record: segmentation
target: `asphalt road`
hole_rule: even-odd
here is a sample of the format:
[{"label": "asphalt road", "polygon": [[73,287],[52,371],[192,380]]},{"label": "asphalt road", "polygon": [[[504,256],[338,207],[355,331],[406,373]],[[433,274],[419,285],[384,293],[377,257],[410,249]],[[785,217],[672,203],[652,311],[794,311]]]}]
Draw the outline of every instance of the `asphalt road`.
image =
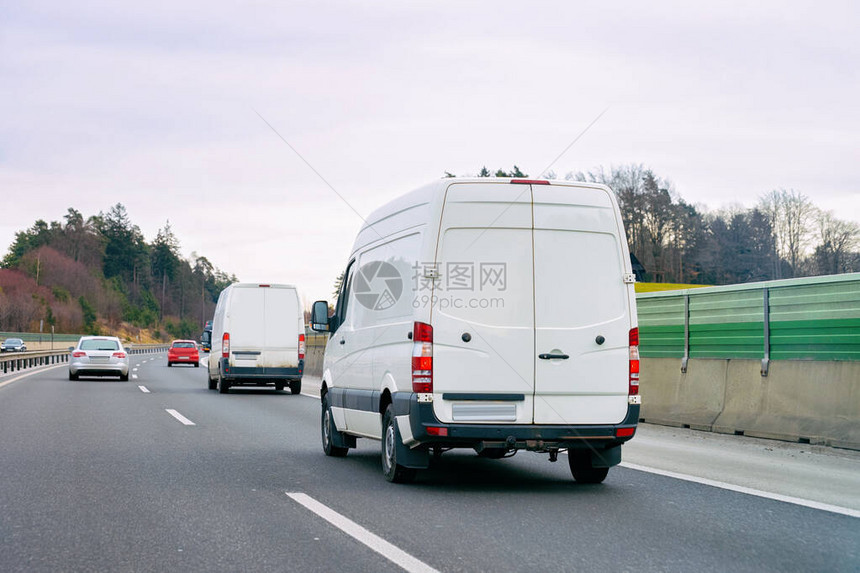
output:
[{"label": "asphalt road", "polygon": [[[167,367],[164,354],[131,357],[137,378],[123,383],[115,379],[68,381],[66,366],[44,370],[13,382],[10,376],[0,378],[0,570],[6,571],[484,571],[857,571],[860,567],[860,519],[850,512],[839,513],[625,467],[613,467],[604,485],[575,485],[564,459],[552,465],[545,456],[523,452],[506,460],[485,460],[467,452],[448,452],[411,485],[388,484],[381,475],[378,443],[364,440],[344,459],[325,458],[319,444],[319,405],[315,397],[261,389],[238,389],[225,396],[206,389],[206,368]],[[684,469],[683,460],[733,459],[700,472],[699,461],[679,472],[731,483],[739,465],[766,473],[769,458],[756,458],[757,443],[644,427],[628,447],[636,464],[656,467],[669,473]],[[841,505],[840,488],[860,485],[860,455],[819,452],[794,444],[789,455],[782,443],[774,450],[785,459],[812,456],[813,465],[832,465],[837,485],[821,501],[851,509],[855,497]],[[772,465],[773,480],[762,477],[749,486],[760,492],[807,498],[809,476],[776,477],[801,470],[787,462]],[[306,380],[306,393],[314,394],[313,380]]]}]

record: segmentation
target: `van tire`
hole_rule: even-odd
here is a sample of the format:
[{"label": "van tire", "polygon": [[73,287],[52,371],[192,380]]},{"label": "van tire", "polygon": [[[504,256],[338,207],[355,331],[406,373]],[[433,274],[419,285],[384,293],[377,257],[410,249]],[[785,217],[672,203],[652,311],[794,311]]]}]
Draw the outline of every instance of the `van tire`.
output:
[{"label": "van tire", "polygon": [[593,467],[591,461],[591,456],[589,452],[583,450],[579,451],[569,450],[568,455],[568,459],[571,472],[574,479],[577,483],[590,484],[598,484],[603,482],[608,475],[609,467]]},{"label": "van tire", "polygon": [[336,446],[333,443],[333,437],[335,432],[337,432],[332,416],[331,409],[329,402],[328,394],[324,394],[321,400],[321,439],[324,452],[327,456],[336,457],[344,457],[347,455],[349,448]]},{"label": "van tire", "polygon": [[223,378],[219,371],[219,374],[217,380],[217,389],[220,394],[224,394],[228,393],[230,387],[229,383]]},{"label": "van tire", "polygon": [[214,390],[216,389],[217,381],[211,377],[211,373],[207,364],[207,369],[208,389],[210,390]]},{"label": "van tire", "polygon": [[407,468],[397,463],[397,456],[398,442],[400,438],[399,432],[397,428],[393,404],[389,404],[386,409],[382,423],[382,440],[381,445],[382,465],[383,473],[387,481],[394,483],[408,483],[413,481],[416,475],[416,470],[413,468]]},{"label": "van tire", "polygon": [[285,384],[282,382],[277,382],[276,381],[275,386],[276,391],[283,391],[285,387]]},{"label": "van tire", "polygon": [[302,387],[302,382],[299,378],[299,380],[293,380],[289,382],[290,390],[293,395],[300,394]]}]

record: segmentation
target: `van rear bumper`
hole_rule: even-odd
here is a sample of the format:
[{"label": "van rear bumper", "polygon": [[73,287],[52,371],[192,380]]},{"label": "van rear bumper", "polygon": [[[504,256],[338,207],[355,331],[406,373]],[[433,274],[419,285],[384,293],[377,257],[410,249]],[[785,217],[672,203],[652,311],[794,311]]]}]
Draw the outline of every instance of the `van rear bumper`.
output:
[{"label": "van rear bumper", "polygon": [[250,383],[264,383],[268,380],[271,382],[278,380],[290,379],[291,380],[301,379],[303,372],[304,361],[300,360],[297,368],[248,367],[231,367],[226,358],[221,358],[221,372],[224,379],[236,383],[241,383],[246,380]]},{"label": "van rear bumper", "polygon": [[479,451],[490,448],[521,449],[544,451],[552,449],[599,448],[611,448],[627,441],[633,436],[617,436],[619,429],[635,429],[638,423],[640,404],[629,404],[626,418],[620,424],[594,425],[543,425],[442,423],[435,416],[432,403],[418,402],[416,393],[398,392],[392,396],[396,416],[408,416],[412,437],[404,436],[404,440],[412,448],[423,445],[433,445],[457,447],[473,447]]}]

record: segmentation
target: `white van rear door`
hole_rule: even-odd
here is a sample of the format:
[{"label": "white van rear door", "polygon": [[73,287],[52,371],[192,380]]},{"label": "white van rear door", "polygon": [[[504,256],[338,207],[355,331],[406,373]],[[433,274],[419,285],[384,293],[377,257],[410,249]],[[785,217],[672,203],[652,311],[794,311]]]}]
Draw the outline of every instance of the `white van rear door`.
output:
[{"label": "white van rear door", "polygon": [[276,368],[298,368],[298,319],[300,311],[298,297],[296,290],[292,288],[269,287],[260,289],[264,291],[264,311],[263,315],[264,329],[264,344],[258,364],[259,367]]},{"label": "white van rear door", "polygon": [[457,183],[449,186],[443,210],[435,261],[418,262],[415,298],[417,308],[430,303],[434,342],[433,353],[434,412],[441,422],[532,424],[534,383],[534,314],[531,192],[528,185],[489,182],[485,183]]},{"label": "white van rear door", "polygon": [[535,340],[536,344],[534,421],[539,424],[605,424],[622,422],[627,413],[629,328],[628,285],[623,282],[625,249],[613,201],[604,190],[556,185],[534,185]]},{"label": "white van rear door", "polygon": [[255,287],[235,286],[231,295],[230,304],[227,310],[230,318],[228,331],[230,335],[230,364],[234,367],[257,367],[261,349],[265,343],[263,320],[265,305],[263,289]]}]

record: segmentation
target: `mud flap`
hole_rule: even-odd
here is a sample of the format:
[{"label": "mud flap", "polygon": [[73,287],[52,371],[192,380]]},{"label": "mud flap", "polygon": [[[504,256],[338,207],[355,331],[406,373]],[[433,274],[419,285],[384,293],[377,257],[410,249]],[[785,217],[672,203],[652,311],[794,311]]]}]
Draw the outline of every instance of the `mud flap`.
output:
[{"label": "mud flap", "polygon": [[354,436],[345,434],[339,431],[335,430],[331,432],[331,442],[333,446],[337,447],[356,448],[356,437]]},{"label": "mud flap", "polygon": [[617,445],[606,449],[591,451],[591,467],[596,468],[608,468],[620,464],[621,460],[621,445]]},{"label": "mud flap", "polygon": [[403,443],[397,422],[393,425],[395,429],[396,455],[397,464],[408,468],[421,469],[425,469],[429,467],[430,460],[429,451],[426,447],[422,447],[410,448]]}]

